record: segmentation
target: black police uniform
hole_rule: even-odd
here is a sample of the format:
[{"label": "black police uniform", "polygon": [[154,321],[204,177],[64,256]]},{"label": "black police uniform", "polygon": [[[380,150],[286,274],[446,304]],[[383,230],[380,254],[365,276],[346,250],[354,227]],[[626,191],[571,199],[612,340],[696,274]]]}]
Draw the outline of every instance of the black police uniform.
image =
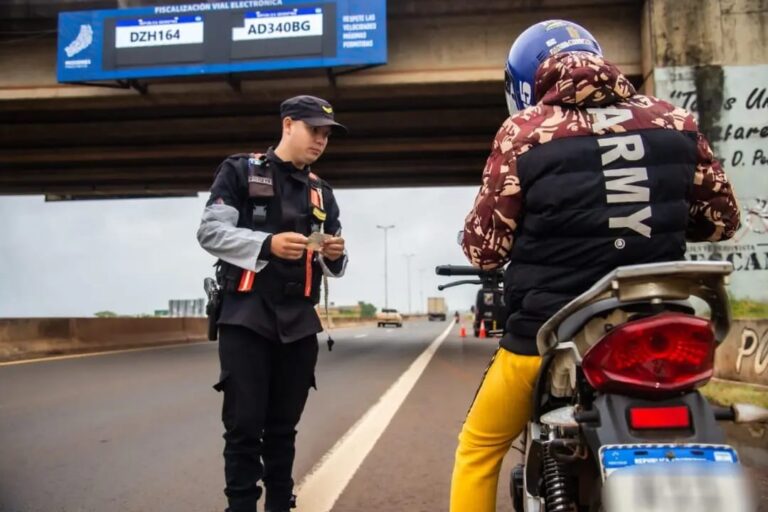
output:
[{"label": "black police uniform", "polygon": [[[314,371],[318,352],[317,333],[323,330],[314,307],[318,301],[323,270],[318,257],[305,251],[303,257],[295,261],[278,258],[270,253],[271,236],[263,244],[258,259],[268,261],[266,267],[255,273],[249,291],[242,291],[244,282],[243,269],[220,261],[219,275],[224,295],[218,322],[221,378],[214,388],[225,393],[222,416],[225,427],[225,491],[231,512],[253,512],[261,491],[256,482],[262,480],[266,488],[266,511],[281,511],[290,509],[294,482],[291,475],[295,452],[295,428],[303,411],[310,387],[315,385]],[[262,158],[251,155],[233,155],[219,166],[208,205],[218,202],[236,208],[239,213],[237,227],[274,234],[292,231],[307,236],[320,229],[329,234],[340,234],[339,210],[330,187],[305,169],[299,169],[279,158],[271,148]],[[323,263],[332,275],[340,274],[345,264],[346,255],[337,260]],[[313,188],[321,197],[322,207],[313,206],[311,198]]]}]

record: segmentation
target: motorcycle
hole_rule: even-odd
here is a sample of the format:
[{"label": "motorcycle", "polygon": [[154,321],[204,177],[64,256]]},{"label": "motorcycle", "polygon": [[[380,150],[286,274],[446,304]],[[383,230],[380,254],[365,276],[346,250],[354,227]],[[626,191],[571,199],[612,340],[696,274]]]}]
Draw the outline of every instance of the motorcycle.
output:
[{"label": "motorcycle", "polygon": [[504,322],[507,316],[507,310],[502,289],[503,279],[503,269],[483,270],[469,266],[442,265],[436,267],[436,274],[443,276],[472,276],[478,278],[457,281],[439,285],[437,290],[441,291],[447,288],[468,284],[481,285],[477,293],[474,308],[473,332],[475,337],[479,336],[482,322],[488,336],[500,336],[503,331]]},{"label": "motorcycle", "polygon": [[[713,376],[715,350],[727,335],[731,322],[726,283],[733,266],[725,262],[678,262],[623,266],[610,273],[551,317],[539,330],[536,341],[543,360],[534,393],[533,415],[523,435],[524,461],[511,471],[510,492],[516,512],[676,511],[683,509],[702,511],[753,511],[749,488],[740,470],[738,453],[727,442],[717,421],[749,422],[768,421],[768,410],[743,404],[727,408],[712,407],[697,389]],[[708,318],[702,317],[694,306],[709,309]]]}]

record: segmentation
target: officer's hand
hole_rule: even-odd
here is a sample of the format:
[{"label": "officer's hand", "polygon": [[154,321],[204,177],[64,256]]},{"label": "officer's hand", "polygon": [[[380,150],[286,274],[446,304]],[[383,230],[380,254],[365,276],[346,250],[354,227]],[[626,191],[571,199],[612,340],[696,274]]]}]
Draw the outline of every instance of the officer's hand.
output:
[{"label": "officer's hand", "polygon": [[325,258],[331,261],[334,261],[340,258],[343,254],[345,246],[345,240],[341,237],[333,237],[325,241],[322,248],[322,253]]},{"label": "officer's hand", "polygon": [[306,247],[307,241],[307,237],[295,232],[285,232],[272,235],[270,250],[272,254],[282,259],[295,260],[301,258]]}]

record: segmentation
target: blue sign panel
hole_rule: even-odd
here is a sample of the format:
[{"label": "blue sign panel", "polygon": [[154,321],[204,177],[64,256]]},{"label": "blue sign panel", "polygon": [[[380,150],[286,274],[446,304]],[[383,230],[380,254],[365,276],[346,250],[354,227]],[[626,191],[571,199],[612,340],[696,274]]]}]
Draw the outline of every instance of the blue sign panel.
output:
[{"label": "blue sign panel", "polygon": [[241,0],[193,4],[96,11],[62,12],[59,16],[57,74],[59,82],[71,82],[158,77],[381,64],[387,63],[386,0]]}]

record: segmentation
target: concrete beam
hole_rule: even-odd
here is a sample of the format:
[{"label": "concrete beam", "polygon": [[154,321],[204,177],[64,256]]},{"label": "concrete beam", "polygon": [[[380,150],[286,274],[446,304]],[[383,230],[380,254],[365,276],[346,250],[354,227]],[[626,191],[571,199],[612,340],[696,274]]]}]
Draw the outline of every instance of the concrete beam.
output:
[{"label": "concrete beam", "polygon": [[[530,2],[494,2],[482,8],[462,2],[391,2],[388,15],[389,63],[385,66],[337,78],[337,88],[433,83],[457,83],[483,81],[500,82],[503,78],[503,64],[510,45],[518,33],[534,22],[553,17],[572,19],[588,27],[600,40],[608,57],[629,74],[639,74],[641,58],[639,31],[641,0],[625,0],[620,2],[555,0],[541,3],[540,8],[532,9]],[[0,58],[14,73],[0,75],[0,101],[30,99],[120,96],[137,97],[136,92],[57,84],[54,73],[56,62],[55,39],[51,37],[0,46]],[[304,81],[307,72],[287,76],[255,74],[242,76],[243,82],[256,81],[259,92],[280,91],[295,81]],[[170,80],[151,80],[152,95],[187,94],[208,87],[195,80],[184,79]],[[309,88],[328,85],[324,75],[310,72]],[[227,88],[226,83],[218,83],[223,90]]]}]

